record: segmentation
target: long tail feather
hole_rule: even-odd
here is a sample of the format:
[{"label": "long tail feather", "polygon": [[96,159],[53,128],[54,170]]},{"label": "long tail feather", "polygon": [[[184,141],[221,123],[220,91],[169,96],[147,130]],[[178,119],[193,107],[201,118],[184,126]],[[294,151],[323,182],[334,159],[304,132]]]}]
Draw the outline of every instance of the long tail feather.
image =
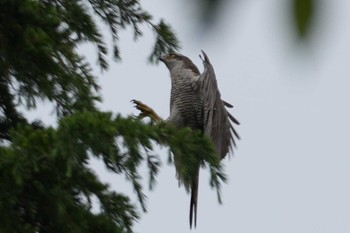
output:
[{"label": "long tail feather", "polygon": [[190,229],[192,229],[192,226],[194,220],[194,226],[196,229],[197,219],[197,214],[198,196],[199,177],[199,167],[200,169],[199,165],[195,176],[192,182],[191,191],[190,210],[189,220],[190,224]]}]

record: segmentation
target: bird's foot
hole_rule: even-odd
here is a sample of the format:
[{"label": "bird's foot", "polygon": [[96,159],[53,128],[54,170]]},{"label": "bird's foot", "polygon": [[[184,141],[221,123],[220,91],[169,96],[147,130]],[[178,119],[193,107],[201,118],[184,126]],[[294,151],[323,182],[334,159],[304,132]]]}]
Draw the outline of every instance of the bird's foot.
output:
[{"label": "bird's foot", "polygon": [[140,101],[134,99],[130,101],[134,104],[136,105],[134,107],[140,111],[140,115],[139,113],[138,118],[142,119],[146,117],[150,117],[153,121],[158,122],[162,120],[158,115],[152,108],[145,104]]}]

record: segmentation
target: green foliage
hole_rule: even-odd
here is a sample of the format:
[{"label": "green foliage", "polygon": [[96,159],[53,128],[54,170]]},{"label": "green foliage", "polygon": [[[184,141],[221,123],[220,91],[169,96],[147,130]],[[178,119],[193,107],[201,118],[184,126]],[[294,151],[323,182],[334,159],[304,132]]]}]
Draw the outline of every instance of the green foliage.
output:
[{"label": "green foliage", "polygon": [[179,177],[181,177],[185,188],[189,193],[192,183],[192,178],[196,176],[197,168],[197,164],[201,164],[204,168],[208,163],[211,175],[210,185],[217,190],[219,203],[221,203],[221,197],[220,192],[221,188],[220,183],[226,181],[226,176],[223,172],[222,164],[220,162],[220,157],[216,155],[215,148],[209,139],[203,135],[201,131],[192,132],[192,130],[188,128],[180,131],[166,127],[165,127],[168,131],[164,132],[166,144],[170,146],[170,149],[173,155],[176,156],[177,170]]},{"label": "green foliage", "polygon": [[315,0],[293,0],[293,13],[295,26],[297,30],[297,32],[300,38],[304,38],[303,39],[307,37],[310,31],[312,20],[314,17],[315,4]]},{"label": "green foliage", "polygon": [[178,41],[168,25],[161,21],[159,25],[152,23],[150,15],[141,8],[138,1],[102,0],[79,1],[59,0],[46,1],[24,0],[2,0],[0,4],[0,61],[1,83],[11,84],[12,93],[29,108],[35,108],[37,98],[46,99],[54,103],[59,115],[71,114],[78,110],[95,110],[94,102],[100,98],[96,93],[99,89],[96,79],[91,73],[91,69],[76,47],[83,43],[90,43],[97,46],[98,62],[101,69],[108,69],[106,58],[108,51],[94,18],[93,13],[102,19],[110,28],[113,38],[113,52],[115,59],[119,60],[120,56],[118,48],[118,33],[123,29],[130,26],[134,29],[135,39],[142,35],[139,26],[143,23],[150,24],[158,36],[151,57],[154,62],[155,57],[167,52],[178,49]]},{"label": "green foliage", "polygon": [[168,25],[164,23],[165,22],[161,20],[158,26],[153,25],[153,27],[157,35],[157,39],[152,53],[149,57],[149,61],[153,63],[158,63],[159,59],[163,53],[162,51],[166,51],[168,53],[173,52],[179,48],[179,43],[177,39],[172,31]]},{"label": "green foliage", "polygon": [[[61,120],[57,129],[51,127],[35,129],[27,125],[20,126],[11,132],[12,142],[10,146],[0,146],[0,173],[2,177],[0,181],[0,209],[9,211],[0,211],[1,222],[0,227],[1,232],[11,232],[11,230],[19,232],[96,232],[91,229],[98,229],[110,232],[132,232],[132,225],[139,217],[129,198],[120,193],[113,191],[107,185],[102,183],[88,166],[89,157],[94,156],[103,160],[107,169],[124,176],[130,181],[136,193],[142,208],[146,210],[145,201],[139,168],[143,162],[152,163],[149,167],[150,173],[149,185],[154,185],[154,178],[159,168],[159,156],[150,154],[155,143],[168,145],[173,154],[182,160],[180,173],[185,179],[185,187],[189,187],[193,173],[192,164],[201,162],[210,166],[212,178],[220,183],[220,179],[225,181],[219,159],[209,140],[198,133],[193,133],[190,129],[178,130],[162,124],[156,125],[145,124],[134,118],[123,118],[118,115],[114,117],[112,113],[92,112],[85,111],[66,117]],[[96,214],[92,212],[91,197],[96,197],[101,205]],[[220,188],[213,182],[212,187]]]},{"label": "green foliage", "polygon": [[[156,35],[154,48],[149,58],[153,63],[162,54],[179,48],[178,41],[168,25],[161,21],[157,24],[153,23],[150,14],[143,10],[137,0],[2,0],[0,4],[0,191],[0,232],[85,232],[132,232],[133,225],[139,218],[139,212],[131,200],[123,194],[113,190],[100,180],[88,164],[92,156],[102,160],[108,170],[124,177],[133,187],[142,210],[146,212],[146,197],[144,193],[143,180],[139,173],[140,165],[146,164],[149,171],[149,187],[154,188],[161,161],[152,148],[157,144],[169,146],[171,152],[180,162],[180,174],[185,178],[184,185],[188,189],[193,172],[192,165],[201,163],[209,166],[211,173],[211,185],[220,193],[220,183],[225,180],[219,160],[210,141],[198,132],[193,132],[187,129],[180,131],[162,124],[154,125],[145,124],[133,118],[126,118],[107,112],[102,112],[97,109],[96,102],[101,100],[96,76],[92,75],[91,68],[77,48],[85,42],[96,46],[99,67],[103,70],[108,69],[107,54],[109,50],[96,22],[98,18],[109,27],[113,40],[113,52],[115,60],[120,60],[118,45],[118,33],[127,27],[133,28],[136,39],[143,35],[139,28],[142,23],[150,25]],[[17,109],[22,105],[28,108],[35,108],[38,100],[47,100],[53,105],[59,120],[57,128],[45,127],[41,122],[29,122]],[[93,207],[93,200],[97,200],[99,205]]]},{"label": "green foliage", "polygon": [[[65,120],[58,129],[44,128],[33,130],[33,128],[27,125],[20,126],[11,132],[12,145],[0,147],[0,173],[2,178],[0,182],[1,193],[0,198],[0,215],[1,221],[0,232],[98,232],[93,229],[111,232],[131,232],[132,223],[139,218],[137,213],[129,198],[122,194],[110,190],[108,185],[102,183],[87,165],[88,157],[87,147],[96,148],[83,142],[91,140],[89,135],[83,138],[71,136],[74,127],[69,128]],[[99,212],[93,214],[91,200],[92,196],[97,197],[101,206]],[[66,121],[74,121],[80,118],[80,113],[71,117]],[[96,119],[94,123],[98,126],[105,125],[105,121]],[[108,140],[100,147],[107,148]],[[106,131],[99,134],[108,135]],[[87,122],[86,127],[91,125]]]}]

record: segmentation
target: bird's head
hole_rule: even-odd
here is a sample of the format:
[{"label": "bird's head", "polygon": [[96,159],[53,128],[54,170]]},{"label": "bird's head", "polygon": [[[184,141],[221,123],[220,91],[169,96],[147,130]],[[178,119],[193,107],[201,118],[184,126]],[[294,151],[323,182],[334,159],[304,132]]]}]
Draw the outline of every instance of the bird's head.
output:
[{"label": "bird's head", "polygon": [[176,70],[182,70],[187,69],[192,71],[195,75],[199,75],[200,73],[198,69],[191,60],[187,57],[179,54],[173,53],[169,53],[159,58],[168,68],[171,73]]}]

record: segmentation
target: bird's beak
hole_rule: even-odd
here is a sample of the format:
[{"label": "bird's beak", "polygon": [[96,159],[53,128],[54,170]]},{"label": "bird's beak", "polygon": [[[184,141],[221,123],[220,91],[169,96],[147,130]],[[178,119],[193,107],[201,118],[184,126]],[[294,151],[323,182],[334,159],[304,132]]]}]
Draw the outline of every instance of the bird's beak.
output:
[{"label": "bird's beak", "polygon": [[165,63],[165,58],[166,57],[162,56],[158,59],[161,61],[164,63]]}]

